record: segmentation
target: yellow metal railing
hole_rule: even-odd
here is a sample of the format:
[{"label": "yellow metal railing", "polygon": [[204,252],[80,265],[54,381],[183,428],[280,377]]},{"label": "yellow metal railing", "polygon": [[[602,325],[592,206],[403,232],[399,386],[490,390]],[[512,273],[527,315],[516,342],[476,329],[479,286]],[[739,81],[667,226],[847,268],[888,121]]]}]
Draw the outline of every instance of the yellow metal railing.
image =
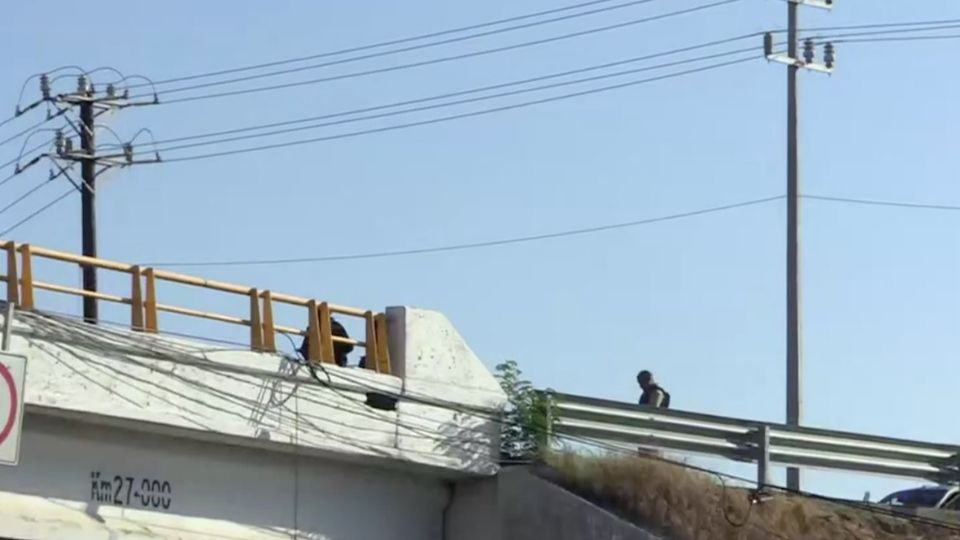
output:
[{"label": "yellow metal railing", "polygon": [[[276,352],[276,337],[277,333],[309,337],[307,357],[310,362],[334,363],[334,343],[346,343],[365,348],[366,368],[382,373],[391,373],[385,314],[229,283],[209,280],[174,272],[88,257],[8,241],[0,243],[0,250],[6,251],[6,273],[0,276],[0,282],[6,283],[6,300],[23,309],[35,309],[34,291],[39,290],[91,298],[130,306],[130,325],[133,330],[154,333],[159,332],[159,312],[170,313],[248,327],[250,331],[250,348],[255,351]],[[130,296],[126,297],[45,282],[34,278],[33,263],[35,257],[128,274],[131,278]],[[239,317],[161,303],[157,300],[157,282],[168,282],[249,297],[248,317]],[[331,318],[333,314],[362,318],[365,322],[365,335],[362,341],[332,335]],[[278,325],[274,322],[273,307],[277,303],[307,308],[307,323],[305,331],[295,327]]]}]

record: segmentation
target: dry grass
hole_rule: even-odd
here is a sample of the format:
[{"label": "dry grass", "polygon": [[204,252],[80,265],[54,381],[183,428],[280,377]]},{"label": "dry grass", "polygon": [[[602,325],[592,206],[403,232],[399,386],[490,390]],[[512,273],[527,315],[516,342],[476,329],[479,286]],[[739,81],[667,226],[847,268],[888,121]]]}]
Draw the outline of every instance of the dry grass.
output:
[{"label": "dry grass", "polygon": [[[557,452],[546,459],[552,479],[566,488],[624,517],[672,540],[767,540],[779,538],[802,540],[827,540],[960,539],[960,534],[936,526],[915,524],[905,519],[886,516],[860,509],[800,497],[780,495],[750,508],[746,489],[727,488],[725,503],[723,489],[717,478],[665,462],[637,457],[607,456],[587,456]],[[746,523],[739,528],[728,522],[727,518],[736,523]]]}]

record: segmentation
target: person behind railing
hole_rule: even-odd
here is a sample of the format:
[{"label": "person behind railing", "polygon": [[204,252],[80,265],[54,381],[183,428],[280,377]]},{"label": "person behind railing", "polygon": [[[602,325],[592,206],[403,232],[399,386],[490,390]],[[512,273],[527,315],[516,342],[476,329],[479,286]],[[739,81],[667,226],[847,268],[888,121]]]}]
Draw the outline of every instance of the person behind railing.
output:
[{"label": "person behind railing", "polygon": [[653,374],[647,370],[641,370],[637,376],[637,381],[642,391],[638,404],[658,408],[669,408],[670,404],[670,394],[657,384],[654,380]]},{"label": "person behind railing", "polygon": [[[334,341],[333,345],[335,362],[338,366],[347,367],[347,357],[349,353],[353,351],[353,344]],[[331,316],[330,322],[331,324],[331,336],[348,339],[349,335],[341,323]],[[298,350],[305,360],[309,358],[309,330]]]},{"label": "person behind railing", "polygon": [[[644,406],[658,408],[669,408],[670,402],[670,394],[657,384],[654,380],[653,374],[647,370],[641,370],[637,376],[637,381],[642,391],[638,404]],[[640,445],[638,448],[638,454],[642,457],[651,458],[661,460],[665,458],[663,452],[657,447]]]}]

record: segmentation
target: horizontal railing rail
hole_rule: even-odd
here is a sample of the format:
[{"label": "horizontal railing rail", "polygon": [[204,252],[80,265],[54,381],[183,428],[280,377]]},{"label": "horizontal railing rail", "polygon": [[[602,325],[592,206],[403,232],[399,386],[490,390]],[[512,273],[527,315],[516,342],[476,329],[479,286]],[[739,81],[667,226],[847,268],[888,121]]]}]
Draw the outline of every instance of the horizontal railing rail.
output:
[{"label": "horizontal railing rail", "polygon": [[656,408],[581,396],[550,392],[554,416],[552,428],[554,436],[584,437],[618,445],[627,444],[645,448],[658,448],[758,464],[758,484],[769,484],[767,476],[770,463],[889,475],[929,480],[939,483],[960,483],[960,445],[941,444],[805,427]]},{"label": "horizontal railing rail", "polygon": [[[130,327],[137,331],[155,333],[160,331],[159,313],[169,313],[247,327],[250,331],[250,349],[263,352],[276,352],[276,334],[308,337],[307,359],[312,362],[334,363],[334,343],[344,343],[364,348],[366,368],[382,373],[391,373],[385,314],[242,285],[205,279],[175,272],[68,253],[10,241],[0,241],[0,250],[5,251],[6,268],[0,279],[6,286],[6,300],[22,309],[36,309],[35,291],[39,290],[88,298],[130,306]],[[38,258],[127,274],[131,280],[129,296],[91,291],[34,279],[34,258]],[[242,316],[219,313],[158,302],[157,282],[171,283],[249,298],[249,311]],[[333,314],[363,319],[365,326],[364,340],[359,340],[333,335],[331,322]],[[275,324],[273,307],[278,303],[307,309],[306,324],[300,327]]]}]

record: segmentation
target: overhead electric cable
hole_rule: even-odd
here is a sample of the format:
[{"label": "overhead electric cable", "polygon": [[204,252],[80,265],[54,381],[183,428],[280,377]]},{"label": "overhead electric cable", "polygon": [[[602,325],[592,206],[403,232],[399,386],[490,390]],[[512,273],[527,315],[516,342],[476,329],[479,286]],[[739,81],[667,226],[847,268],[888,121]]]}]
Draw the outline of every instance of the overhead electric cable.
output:
[{"label": "overhead electric cable", "polygon": [[[623,65],[658,58],[729,43],[756,36],[756,34],[746,34],[728,38],[706,42],[606,63],[529,78],[453,92],[344,111],[322,115],[271,123],[164,139],[151,142],[151,147],[159,145],[207,138],[298,124],[350,115],[427,102],[525,84]],[[723,53],[719,56],[752,50],[752,48]],[[701,60],[718,57],[716,56],[707,56],[698,58]],[[693,60],[685,60],[676,64],[688,63]]]},{"label": "overhead electric cable", "polygon": [[[450,107],[553,89],[649,71],[731,56],[755,51],[758,47],[751,47],[741,49],[648,66],[566,81],[435,104],[426,105],[393,111],[265,132],[171,146],[161,146],[165,141],[159,141],[151,145],[158,151],[166,152],[259,138],[334,126]],[[553,74],[540,77],[429,97],[329,114],[316,117],[271,124],[275,125],[291,125],[319,119],[341,117],[366,112],[392,108],[402,104],[410,104],[428,102],[455,96],[465,95],[547,79],[597,69],[595,66],[558,74]],[[232,131],[251,131],[263,129],[272,125],[259,125]],[[181,137],[180,140],[202,138],[208,138],[209,134],[189,137]]]},{"label": "overhead electric cable", "polygon": [[761,58],[755,54],[743,58],[673,73],[570,93],[506,105],[498,107],[434,118],[425,120],[333,135],[218,152],[162,159],[164,163],[189,161],[255,152],[349,138],[452,121],[466,118],[482,116],[542,104],[610,91],[711,70],[727,67]]},{"label": "overhead electric cable", "polygon": [[[270,91],[324,82],[328,81],[425,66],[524,48],[626,27],[700,11],[739,1],[740,0],[722,0],[690,8],[632,20],[596,28],[510,45],[399,65],[338,76],[259,87],[172,99],[162,99],[161,104],[168,104]],[[292,70],[283,71],[237,79],[178,88],[165,91],[163,95],[225,84],[230,84],[263,77],[286,74]],[[297,68],[296,70],[313,69],[367,59],[373,55],[365,55],[318,64],[308,67]],[[147,94],[131,96],[131,99],[147,96]],[[405,52],[412,48],[405,48],[397,52]],[[427,45],[420,45],[415,48],[422,48]]]},{"label": "overhead electric cable", "polygon": [[784,199],[783,195],[779,195],[685,212],[630,221],[542,234],[507,238],[494,240],[410,249],[313,257],[220,261],[186,261],[143,263],[147,266],[171,267],[178,266],[240,266],[293,264],[383,258],[483,248],[577,236],[628,228],[726,211],[738,208],[757,205],[777,200]]}]

